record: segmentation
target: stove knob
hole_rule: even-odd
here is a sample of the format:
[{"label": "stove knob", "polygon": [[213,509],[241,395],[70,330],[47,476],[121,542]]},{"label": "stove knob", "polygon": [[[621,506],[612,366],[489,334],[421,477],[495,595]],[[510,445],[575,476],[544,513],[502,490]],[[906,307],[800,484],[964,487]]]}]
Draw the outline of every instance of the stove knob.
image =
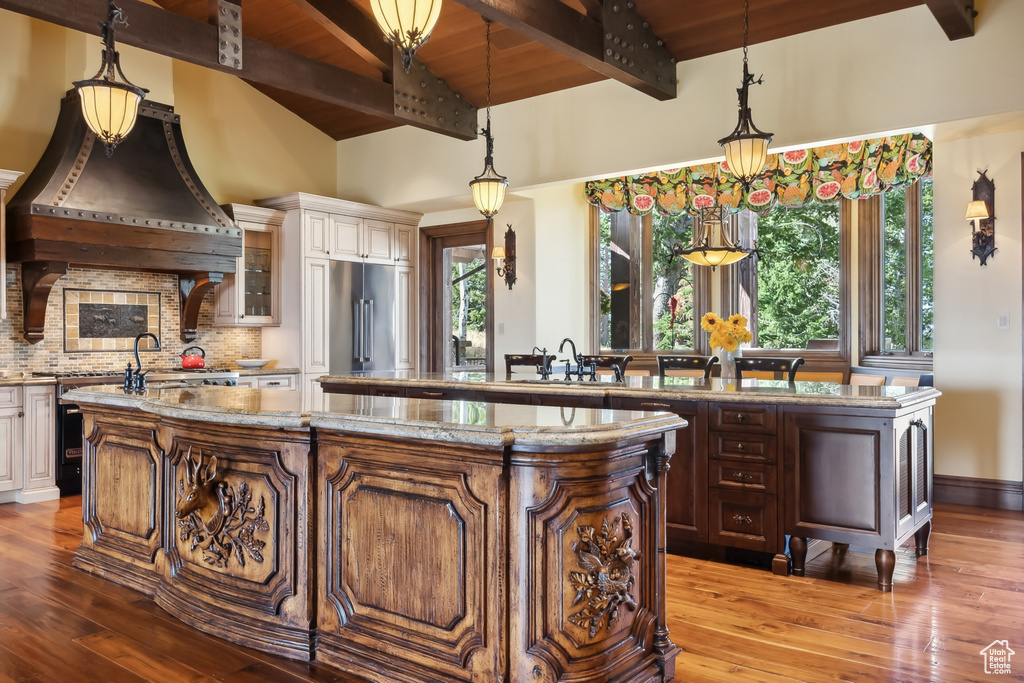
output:
[{"label": "stove knob", "polygon": [[227,386],[237,386],[237,384],[235,380],[231,379],[228,379],[224,381],[224,385]]},{"label": "stove knob", "polygon": [[204,379],[202,382],[203,385],[209,385],[213,383],[208,379]]}]

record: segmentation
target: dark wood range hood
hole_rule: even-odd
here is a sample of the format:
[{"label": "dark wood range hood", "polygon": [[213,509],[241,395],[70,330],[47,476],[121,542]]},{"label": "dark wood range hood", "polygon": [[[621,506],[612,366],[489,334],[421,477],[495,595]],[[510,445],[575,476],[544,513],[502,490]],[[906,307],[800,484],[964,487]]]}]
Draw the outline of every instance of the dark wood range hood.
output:
[{"label": "dark wood range hood", "polygon": [[40,161],[8,206],[8,261],[22,264],[24,339],[31,344],[42,340],[47,300],[52,286],[70,266],[174,273],[178,275],[181,341],[194,341],[200,305],[205,293],[227,273],[235,272],[237,259],[242,253],[242,233],[203,186],[187,156],[178,116],[169,105],[143,101],[135,128],[110,157],[83,120],[76,90],[63,97],[55,131]]}]

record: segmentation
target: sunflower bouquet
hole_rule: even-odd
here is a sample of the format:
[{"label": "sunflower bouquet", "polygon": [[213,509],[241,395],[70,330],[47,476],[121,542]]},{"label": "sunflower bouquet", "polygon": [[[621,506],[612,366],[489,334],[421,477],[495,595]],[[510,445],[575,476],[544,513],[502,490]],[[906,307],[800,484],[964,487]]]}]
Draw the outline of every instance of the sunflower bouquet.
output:
[{"label": "sunflower bouquet", "polygon": [[727,320],[712,312],[708,312],[701,318],[701,328],[710,333],[709,343],[712,348],[721,348],[729,352],[735,352],[740,343],[752,341],[752,335],[747,328],[747,319],[740,314],[733,314]]}]

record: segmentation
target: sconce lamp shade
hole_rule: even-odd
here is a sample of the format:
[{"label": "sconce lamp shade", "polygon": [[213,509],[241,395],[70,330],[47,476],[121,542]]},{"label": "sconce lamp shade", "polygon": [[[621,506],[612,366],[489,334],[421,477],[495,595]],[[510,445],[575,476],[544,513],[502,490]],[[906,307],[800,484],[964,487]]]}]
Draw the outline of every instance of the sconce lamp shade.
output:
[{"label": "sconce lamp shade", "polygon": [[386,39],[401,52],[404,70],[409,71],[413,57],[418,48],[426,43],[438,19],[441,7],[441,0],[371,0],[371,6],[374,16]]},{"label": "sconce lamp shade", "polygon": [[759,175],[766,164],[768,147],[771,137],[767,134],[738,134],[734,134],[722,142],[728,167],[734,176],[747,184]]},{"label": "sconce lamp shade", "polygon": [[507,178],[495,172],[488,156],[484,172],[469,183],[472,191],[472,197],[475,205],[482,215],[488,218],[493,217],[502,206],[508,184]]},{"label": "sconce lamp shade", "polygon": [[84,118],[91,131],[109,148],[115,147],[122,142],[135,125],[139,105],[144,97],[144,91],[138,87],[100,79],[76,82]]},{"label": "sconce lamp shade", "polygon": [[506,255],[504,247],[498,246],[493,247],[491,257],[495,260],[502,260],[506,258]]},{"label": "sconce lamp shade", "polygon": [[976,200],[969,203],[967,207],[966,218],[967,220],[980,219],[985,219],[989,217],[989,214],[986,202],[982,200]]}]

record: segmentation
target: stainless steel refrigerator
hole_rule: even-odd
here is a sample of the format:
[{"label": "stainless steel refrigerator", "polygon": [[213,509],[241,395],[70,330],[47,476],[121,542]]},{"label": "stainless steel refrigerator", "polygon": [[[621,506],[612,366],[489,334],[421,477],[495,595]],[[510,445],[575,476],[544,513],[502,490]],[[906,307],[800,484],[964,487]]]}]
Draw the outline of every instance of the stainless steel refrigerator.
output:
[{"label": "stainless steel refrigerator", "polygon": [[395,367],[396,339],[395,334],[395,311],[396,299],[394,266],[338,261],[333,261],[330,266],[330,335],[330,374],[378,371],[393,371]]}]

